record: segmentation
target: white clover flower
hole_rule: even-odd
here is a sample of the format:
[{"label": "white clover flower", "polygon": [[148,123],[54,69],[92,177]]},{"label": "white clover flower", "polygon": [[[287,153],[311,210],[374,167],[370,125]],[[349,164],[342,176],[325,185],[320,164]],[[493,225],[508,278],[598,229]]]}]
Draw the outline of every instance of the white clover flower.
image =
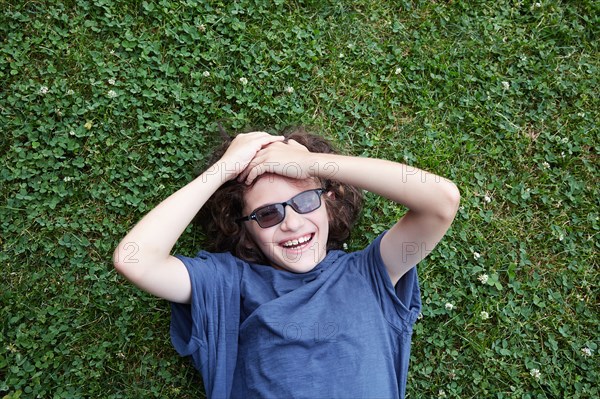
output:
[{"label": "white clover flower", "polygon": [[480,259],[481,255],[481,254],[477,252],[473,252],[473,256],[475,260],[476,260]]},{"label": "white clover flower", "polygon": [[401,74],[402,70],[403,69],[399,67],[395,69],[395,73],[396,75]]},{"label": "white clover flower", "polygon": [[445,391],[440,389],[437,396],[439,398],[446,398],[447,396],[445,392]]},{"label": "white clover flower", "polygon": [[72,181],[72,178],[67,176],[68,177],[64,177],[63,180],[64,182],[68,182]]},{"label": "white clover flower", "polygon": [[39,90],[39,93],[44,95],[48,93],[49,89],[47,86],[41,86]]},{"label": "white clover flower", "polygon": [[486,320],[490,317],[488,312],[484,311],[481,311],[480,314],[480,316],[482,320]]},{"label": "white clover flower", "polygon": [[201,32],[205,32],[206,30],[206,26],[204,24],[200,24],[198,27],[198,30]]},{"label": "white clover flower", "polygon": [[294,88],[291,86],[289,86],[285,88],[285,92],[289,94],[292,94],[294,92]]},{"label": "white clover flower", "polygon": [[113,85],[117,82],[116,81],[114,78],[111,78],[108,80],[108,84]]},{"label": "white clover flower", "polygon": [[208,71],[204,71],[202,75],[204,76],[202,77],[210,77],[210,72]]},{"label": "white clover flower", "polygon": [[248,82],[248,80],[244,77],[240,78],[239,80],[242,85],[246,85]]},{"label": "white clover flower", "polygon": [[342,53],[340,53],[338,57],[340,58],[344,58],[346,56]]},{"label": "white clover flower", "polygon": [[111,91],[108,91],[107,95],[109,98],[113,98],[117,97],[117,93],[113,90],[109,90]]},{"label": "white clover flower", "polygon": [[115,55],[115,50],[111,50],[110,53],[110,55]]},{"label": "white clover flower", "polygon": [[445,304],[445,309],[449,311],[453,310],[454,309],[454,305],[453,304],[448,302],[448,303]]},{"label": "white clover flower", "polygon": [[577,113],[578,116],[582,118],[585,117],[586,113],[585,115],[585,112],[581,112]]},{"label": "white clover flower", "polygon": [[74,130],[72,130],[68,133],[70,134],[68,135],[75,136],[75,134],[76,134]]},{"label": "white clover flower", "polygon": [[120,351],[120,352],[117,353],[117,357],[122,358],[122,359],[126,357],[124,353]]},{"label": "white clover flower", "polygon": [[542,378],[541,377],[541,373],[539,369],[535,369],[535,368],[530,370],[530,374],[533,378],[538,379]]},{"label": "white clover flower", "polygon": [[484,200],[486,203],[490,203],[492,201],[491,197],[490,197],[487,195],[484,196]]},{"label": "white clover flower", "polygon": [[510,83],[507,81],[502,81],[502,85],[505,90],[508,90],[510,87]]},{"label": "white clover flower", "polygon": [[586,357],[591,357],[593,353],[592,349],[589,348],[589,347],[585,347],[581,349],[582,355]]},{"label": "white clover flower", "polygon": [[535,8],[539,8],[543,5],[539,2],[536,2],[534,5]]},{"label": "white clover flower", "polygon": [[486,274],[482,274],[478,276],[478,280],[483,284],[486,284],[489,278],[490,277]]},{"label": "white clover flower", "polygon": [[545,161],[546,162],[542,162],[544,163],[542,164],[545,169],[550,169],[550,165],[549,163]]},{"label": "white clover flower", "polygon": [[74,90],[70,89],[69,89],[66,94],[69,95],[73,95],[75,94]]}]

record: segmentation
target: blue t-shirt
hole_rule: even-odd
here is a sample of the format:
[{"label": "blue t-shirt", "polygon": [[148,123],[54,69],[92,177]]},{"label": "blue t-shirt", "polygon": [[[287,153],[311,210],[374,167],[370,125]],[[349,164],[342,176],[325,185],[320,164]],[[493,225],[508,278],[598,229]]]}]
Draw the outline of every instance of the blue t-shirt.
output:
[{"label": "blue t-shirt", "polygon": [[309,272],[300,274],[279,270],[267,265],[249,264],[228,253],[210,253],[203,251],[194,258],[180,257],[189,272],[192,286],[191,305],[172,303],[171,333],[172,343],[180,355],[192,357],[194,365],[202,374],[208,398],[403,398],[405,394],[412,328],[420,311],[421,303],[416,267],[406,273],[394,288],[381,258],[379,237],[364,250],[356,252],[330,251],[322,262]]}]

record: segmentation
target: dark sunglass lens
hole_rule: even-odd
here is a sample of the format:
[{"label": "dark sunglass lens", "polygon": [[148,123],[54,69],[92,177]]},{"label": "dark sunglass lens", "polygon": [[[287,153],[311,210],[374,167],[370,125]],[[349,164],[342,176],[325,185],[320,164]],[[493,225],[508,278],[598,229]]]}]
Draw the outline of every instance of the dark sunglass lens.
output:
[{"label": "dark sunglass lens", "polygon": [[274,204],[258,209],[255,214],[256,216],[256,220],[262,228],[270,227],[279,223],[283,220],[284,216],[284,209],[282,205],[278,204]]},{"label": "dark sunglass lens", "polygon": [[320,197],[319,192],[313,190],[302,193],[298,195],[292,199],[291,204],[295,211],[302,214],[314,211],[315,210],[320,207]]}]

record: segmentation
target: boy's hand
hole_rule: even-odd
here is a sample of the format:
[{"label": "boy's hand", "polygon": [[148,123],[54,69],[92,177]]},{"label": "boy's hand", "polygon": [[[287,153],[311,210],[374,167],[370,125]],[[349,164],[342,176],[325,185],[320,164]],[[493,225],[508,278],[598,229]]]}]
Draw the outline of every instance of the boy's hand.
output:
[{"label": "boy's hand", "polygon": [[247,167],[238,177],[238,181],[250,185],[256,178],[265,173],[272,173],[291,178],[298,179],[303,179],[312,177],[312,171],[310,165],[310,153],[306,147],[293,140],[289,140],[286,142],[274,142],[258,151]]},{"label": "boy's hand", "polygon": [[275,136],[265,132],[250,132],[252,133],[240,134],[235,137],[224,154],[220,159],[218,167],[223,169],[223,175],[227,181],[235,178],[247,169],[248,166],[261,150],[273,143],[285,140],[283,136]]}]

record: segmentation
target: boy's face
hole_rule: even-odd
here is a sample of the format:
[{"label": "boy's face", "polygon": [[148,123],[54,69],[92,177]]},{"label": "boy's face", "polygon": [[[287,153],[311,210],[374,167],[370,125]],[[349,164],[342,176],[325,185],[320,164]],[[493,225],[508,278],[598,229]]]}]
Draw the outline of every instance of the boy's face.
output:
[{"label": "boy's face", "polygon": [[[255,243],[274,267],[297,273],[304,273],[310,271],[325,258],[329,228],[329,223],[325,200],[321,197],[321,207],[309,213],[299,214],[290,206],[285,206],[285,217],[282,222],[271,227],[263,228],[254,220],[244,222]],[[245,204],[243,214],[248,215],[258,208],[265,205],[285,202],[303,191],[320,188],[317,182],[311,179],[301,180],[294,180],[272,174],[268,174],[261,177],[244,195]]]}]

